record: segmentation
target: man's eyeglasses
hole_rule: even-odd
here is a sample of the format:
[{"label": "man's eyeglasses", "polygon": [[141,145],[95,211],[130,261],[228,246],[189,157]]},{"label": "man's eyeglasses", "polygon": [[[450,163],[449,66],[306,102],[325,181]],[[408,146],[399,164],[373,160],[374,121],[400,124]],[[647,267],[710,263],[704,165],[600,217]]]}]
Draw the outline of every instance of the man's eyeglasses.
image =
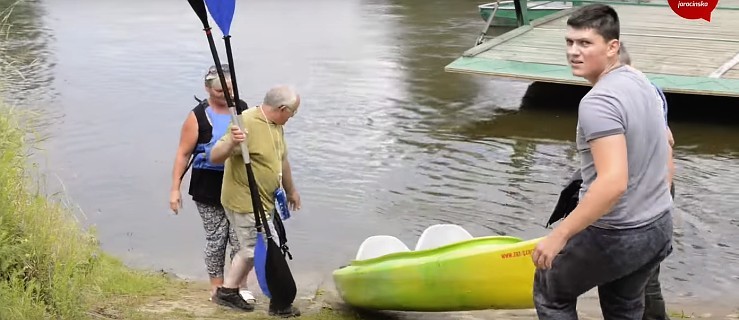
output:
[{"label": "man's eyeglasses", "polygon": [[288,110],[289,110],[292,116],[294,116],[297,112],[297,110],[287,105],[281,105],[280,107],[282,108],[283,107]]}]

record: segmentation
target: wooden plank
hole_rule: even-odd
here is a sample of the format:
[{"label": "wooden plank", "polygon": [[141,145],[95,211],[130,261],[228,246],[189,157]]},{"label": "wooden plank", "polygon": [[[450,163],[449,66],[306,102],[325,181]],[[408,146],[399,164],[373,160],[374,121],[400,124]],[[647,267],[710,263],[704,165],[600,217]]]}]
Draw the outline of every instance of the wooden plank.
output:
[{"label": "wooden plank", "polygon": [[[711,24],[686,20],[663,8],[649,8],[634,6],[616,6],[622,18],[622,40],[629,50],[633,61],[646,72],[668,73],[678,75],[705,76],[719,68],[721,62],[732,58],[739,50],[739,19],[724,19],[737,27],[726,29],[716,29],[718,24],[716,18]],[[527,62],[566,65],[564,36],[567,14],[557,19],[553,19],[534,28],[489,50],[478,54],[479,57]],[[646,27],[654,33],[644,32]]]},{"label": "wooden plank", "polygon": [[[632,36],[626,36],[622,39],[629,51],[635,64],[643,67],[644,71],[701,76],[705,76],[720,66],[721,62],[733,57],[739,49],[738,45],[709,40],[689,40],[660,42],[648,37]],[[482,58],[514,60],[515,61],[566,65],[565,53],[566,49],[564,39],[554,35],[551,30],[546,30],[535,29],[502,45],[478,55]]]},{"label": "wooden plank", "polygon": [[739,64],[738,64],[724,74],[723,75],[721,78],[728,79],[739,79]]},{"label": "wooden plank", "polygon": [[538,19],[532,20],[530,24],[515,29],[511,31],[487,41],[464,52],[461,56],[471,57],[490,49],[531,30],[537,26],[542,25],[570,14],[573,9],[569,9]]},{"label": "wooden plank", "polygon": [[[684,63],[705,65],[713,69],[718,68],[722,62],[732,58],[738,48],[724,46],[706,41],[697,41],[693,43],[687,43],[679,48],[671,44],[652,43],[651,39],[633,36],[624,40],[624,45],[632,56],[642,56],[640,60],[658,63],[674,63],[679,64]],[[565,63],[566,46],[561,43],[541,42],[523,38],[511,41],[509,45],[501,46],[489,51],[480,54],[479,57],[495,58],[502,54],[510,52],[535,54],[533,59],[548,59],[553,56]]]},{"label": "wooden plank", "polygon": [[737,53],[733,58],[729,60],[709,75],[710,78],[719,78],[739,63],[739,53]]},{"label": "wooden plank", "polygon": [[[552,83],[558,83],[580,85],[588,85],[584,79],[573,76],[569,66],[543,64],[539,63],[526,63],[514,61],[494,60],[475,57],[461,57],[445,67],[445,71],[452,72],[485,75],[533,81],[544,81]],[[688,76],[669,75],[644,72],[649,78],[666,92],[735,97],[739,97],[739,79],[712,78]]]},{"label": "wooden plank", "polygon": [[[642,6],[612,4],[621,18],[621,39],[629,51],[633,64],[667,92],[739,97],[739,21],[735,10],[714,10],[711,22],[682,19],[666,6]],[[473,52],[475,57],[463,56],[446,67],[445,71],[477,74],[556,83],[587,85],[584,79],[573,77],[565,57],[566,49],[564,38],[567,19],[572,9],[527,28],[516,29],[498,42],[495,37],[490,44]],[[739,5],[739,0],[721,0],[724,5],[730,1]]]},{"label": "wooden plank", "polygon": [[505,42],[529,31],[533,29],[530,25],[522,26],[504,34],[487,41],[470,49],[466,51],[461,55],[464,57],[472,57],[477,55]]},{"label": "wooden plank", "polygon": [[[675,37],[659,35],[634,33],[623,34],[622,41],[626,42],[629,40],[647,38],[657,38],[665,41],[655,41],[655,39],[644,39],[645,43],[662,44],[672,46],[677,45],[689,47],[698,47],[697,42],[701,45],[709,44],[713,46],[719,46],[725,50],[730,50],[733,55],[735,49],[739,50],[739,39],[728,39],[704,38],[680,36]],[[516,39],[526,39],[527,42],[533,41],[544,44],[549,43],[565,44],[564,38],[565,30],[541,29],[537,28],[528,32],[527,34],[521,35]],[[706,51],[715,52],[716,48],[705,48]],[[510,40],[512,42],[517,40]],[[676,49],[680,49],[678,46]]]},{"label": "wooden plank", "polygon": [[693,36],[677,35],[651,34],[645,33],[621,33],[621,35],[631,35],[643,37],[659,38],[664,39],[687,40],[704,40],[715,41],[725,43],[734,43],[739,44],[739,39],[720,38],[708,37]]},{"label": "wooden plank", "polygon": [[735,67],[724,74],[722,78],[725,79],[739,79],[739,68]]},{"label": "wooden plank", "polygon": [[[701,38],[712,38],[736,41],[739,36],[739,20],[736,12],[715,12],[711,23],[700,20],[686,20],[675,15],[670,11],[666,13],[652,8],[641,8],[642,11],[622,10],[622,8],[617,8],[620,12],[622,34],[648,34],[672,36],[689,36]],[[566,18],[559,21],[555,21],[538,27],[544,29],[552,29],[565,31],[566,27]],[[668,16],[667,13],[675,16]]]}]

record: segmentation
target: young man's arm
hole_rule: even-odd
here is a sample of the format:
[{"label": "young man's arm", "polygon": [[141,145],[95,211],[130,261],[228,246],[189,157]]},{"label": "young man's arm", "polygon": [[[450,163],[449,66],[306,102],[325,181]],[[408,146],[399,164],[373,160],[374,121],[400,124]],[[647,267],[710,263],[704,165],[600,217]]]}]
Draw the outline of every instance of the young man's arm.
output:
[{"label": "young man's arm", "polygon": [[626,190],[628,183],[628,163],[626,142],[624,134],[625,130],[621,109],[617,107],[618,102],[614,97],[592,95],[582,100],[578,116],[578,120],[582,133],[589,145],[593,159],[596,172],[596,178],[590,185],[586,193],[580,200],[577,206],[550,234],[538,244],[532,256],[533,261],[538,268],[549,269],[554,258],[562,249],[568,240],[610,211]]},{"label": "young man's arm", "polygon": [[568,217],[564,219],[560,225],[552,231],[552,235],[568,240],[607,213],[615,205],[626,190],[628,182],[628,165],[625,135],[621,133],[596,139],[589,142],[597,175],[585,194],[576,207]]}]

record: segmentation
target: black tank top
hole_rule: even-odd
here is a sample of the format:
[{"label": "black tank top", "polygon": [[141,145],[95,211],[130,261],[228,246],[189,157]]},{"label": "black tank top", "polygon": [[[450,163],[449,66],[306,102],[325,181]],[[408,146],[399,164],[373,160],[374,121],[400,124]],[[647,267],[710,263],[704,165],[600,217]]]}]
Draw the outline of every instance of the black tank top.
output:
[{"label": "black tank top", "polygon": [[[221,206],[220,200],[223,177],[223,171],[192,168],[190,183],[189,188],[189,193],[194,201],[216,206]],[[198,137],[195,150],[193,152],[192,159],[198,154],[204,152],[202,146],[208,143],[213,137],[213,128],[209,121],[205,110],[208,106],[208,102],[205,98],[202,102],[192,109],[198,124]],[[248,105],[242,100],[240,100],[239,107],[242,111],[248,109]]]}]

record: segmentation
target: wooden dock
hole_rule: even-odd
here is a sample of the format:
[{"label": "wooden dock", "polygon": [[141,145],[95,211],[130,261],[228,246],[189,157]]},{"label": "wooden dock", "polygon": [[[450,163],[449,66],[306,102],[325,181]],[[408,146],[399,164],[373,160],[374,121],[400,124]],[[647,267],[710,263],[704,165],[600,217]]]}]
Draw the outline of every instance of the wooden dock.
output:
[{"label": "wooden dock", "polygon": [[[643,4],[608,2],[619,14],[621,26],[621,40],[631,56],[632,65],[643,72],[666,92],[705,95],[739,97],[739,0],[721,0],[711,16],[711,21],[683,19],[674,13],[665,0]],[[464,52],[462,56],[444,68],[449,72],[477,74],[545,82],[581,85],[589,85],[584,79],[573,76],[566,60],[566,44],[564,38],[566,31],[566,20],[575,7],[532,21],[530,25],[525,25],[488,40]]]}]

